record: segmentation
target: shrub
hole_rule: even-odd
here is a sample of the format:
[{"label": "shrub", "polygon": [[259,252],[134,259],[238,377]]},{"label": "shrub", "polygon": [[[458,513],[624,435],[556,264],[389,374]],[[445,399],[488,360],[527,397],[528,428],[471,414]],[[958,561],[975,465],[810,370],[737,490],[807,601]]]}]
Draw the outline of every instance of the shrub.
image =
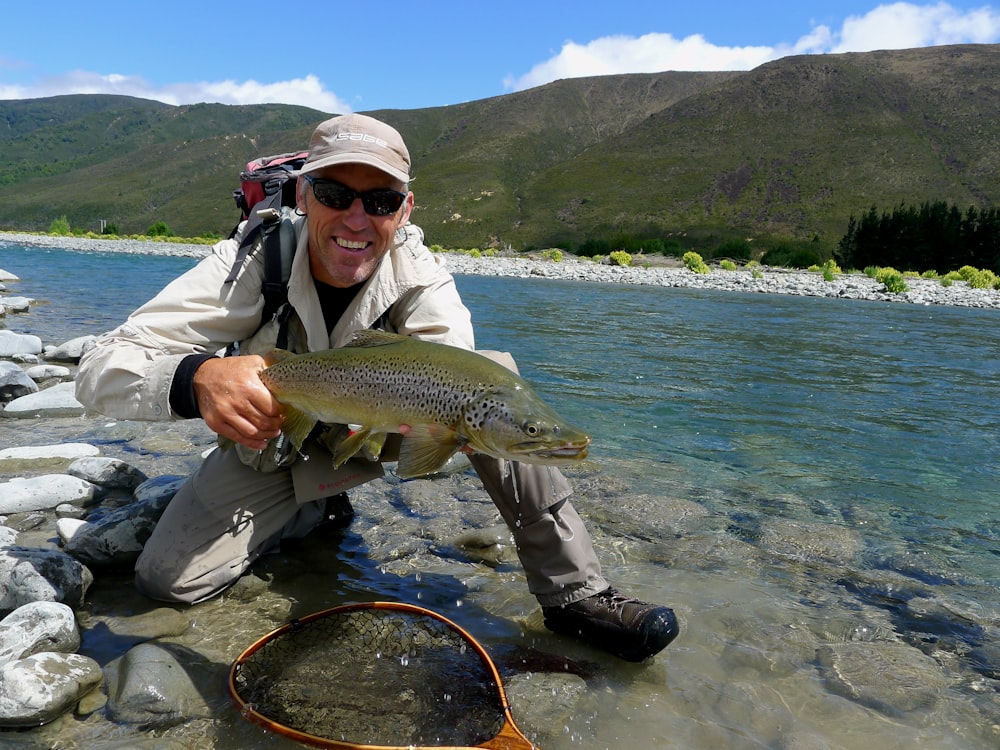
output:
[{"label": "shrub", "polygon": [[631,265],[632,257],[629,253],[623,250],[618,250],[610,253],[609,258],[611,262],[611,265],[624,266],[626,267]]},{"label": "shrub", "polygon": [[723,270],[730,271],[736,271],[736,265],[733,261],[726,259],[721,261],[720,262],[720,266]]},{"label": "shrub", "polygon": [[562,261],[563,257],[562,251],[557,248],[552,248],[542,252],[542,257],[546,259],[557,263]]},{"label": "shrub", "polygon": [[997,288],[998,278],[995,273],[987,269],[982,270],[966,265],[957,270],[959,277],[966,281],[969,287],[982,289]]},{"label": "shrub", "polygon": [[48,230],[50,234],[65,236],[71,234],[70,225],[66,216],[64,215],[52,221]]},{"label": "shrub", "polygon": [[175,234],[171,231],[166,223],[162,221],[158,221],[149,227],[146,234],[151,237],[169,237]]},{"label": "shrub", "polygon": [[884,285],[886,291],[895,294],[906,292],[908,288],[903,275],[898,271],[890,267],[879,268],[875,275],[876,280]]},{"label": "shrub", "polygon": [[689,251],[684,253],[682,260],[687,268],[694,273],[709,273],[710,270],[704,261],[701,255],[693,251]]}]

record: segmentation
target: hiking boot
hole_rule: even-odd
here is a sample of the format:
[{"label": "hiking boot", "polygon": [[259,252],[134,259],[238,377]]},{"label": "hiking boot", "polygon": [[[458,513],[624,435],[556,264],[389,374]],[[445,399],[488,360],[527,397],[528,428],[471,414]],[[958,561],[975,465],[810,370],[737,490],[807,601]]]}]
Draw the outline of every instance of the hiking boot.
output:
[{"label": "hiking boot", "polygon": [[610,586],[604,591],[573,603],[561,606],[543,607],[544,623],[547,628],[557,633],[576,637],[591,645],[609,652],[627,661],[640,662],[664,649],[679,633],[678,621],[672,609],[625,596]]}]

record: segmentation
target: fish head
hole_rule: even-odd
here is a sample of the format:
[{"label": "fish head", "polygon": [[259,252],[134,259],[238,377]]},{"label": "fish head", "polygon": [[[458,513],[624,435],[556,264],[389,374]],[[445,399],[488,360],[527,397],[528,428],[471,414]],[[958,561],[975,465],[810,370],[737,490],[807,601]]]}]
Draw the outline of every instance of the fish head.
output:
[{"label": "fish head", "polygon": [[511,389],[498,389],[481,395],[466,405],[460,432],[469,445],[476,450],[500,458],[528,463],[553,465],[574,463],[586,458],[591,438],[587,433],[571,425],[529,390],[519,387]]}]

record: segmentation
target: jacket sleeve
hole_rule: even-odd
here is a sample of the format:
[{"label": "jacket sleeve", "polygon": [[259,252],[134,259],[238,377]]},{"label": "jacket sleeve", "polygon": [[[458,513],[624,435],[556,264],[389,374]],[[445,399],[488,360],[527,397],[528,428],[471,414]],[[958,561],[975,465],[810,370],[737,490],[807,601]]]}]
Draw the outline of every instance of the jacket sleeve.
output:
[{"label": "jacket sleeve", "polygon": [[262,262],[251,254],[234,282],[225,283],[238,249],[237,240],[224,240],[213,247],[212,253],[187,272],[170,283],[151,300],[132,313],[123,325],[99,337],[95,345],[82,357],[76,380],[76,398],[88,408],[114,418],[141,420],[161,420],[182,418],[170,406],[171,385],[178,366],[188,356],[220,353],[226,346],[249,335],[259,326],[263,305],[261,296]]}]

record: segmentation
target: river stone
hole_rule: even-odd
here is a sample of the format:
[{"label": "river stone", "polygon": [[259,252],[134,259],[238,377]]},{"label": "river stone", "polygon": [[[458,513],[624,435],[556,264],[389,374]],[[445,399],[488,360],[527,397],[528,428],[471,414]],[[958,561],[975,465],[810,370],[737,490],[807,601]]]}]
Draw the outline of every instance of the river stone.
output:
[{"label": "river stone", "polygon": [[32,354],[37,355],[42,353],[42,341],[38,336],[27,334],[18,334],[8,330],[0,330],[0,357],[8,358],[20,354]]},{"label": "river stone", "polygon": [[79,649],[81,641],[73,610],[65,604],[38,600],[19,607],[0,621],[0,665],[41,652],[73,653]]},{"label": "river stone", "polygon": [[759,542],[761,548],[783,557],[807,564],[833,563],[840,565],[847,565],[853,562],[862,548],[861,537],[854,529],[830,524],[822,524],[793,519],[768,519],[762,527]]},{"label": "river stone", "polygon": [[0,403],[6,403],[21,397],[38,391],[38,386],[25,370],[13,362],[0,361]]},{"label": "river stone", "polygon": [[48,474],[36,477],[16,478],[0,484],[0,513],[16,513],[54,508],[63,503],[82,505],[94,499],[96,486],[85,480],[63,474]]},{"label": "river stone", "polygon": [[8,403],[1,414],[6,417],[25,418],[45,417],[46,418],[82,416],[85,411],[84,406],[75,398],[75,384],[71,380],[37,392],[20,397]]},{"label": "river stone", "polygon": [[44,548],[16,546],[0,547],[0,613],[9,613],[26,604],[37,601],[63,602],[76,611],[83,605],[87,590],[94,580],[91,572],[77,560],[62,551]]},{"label": "river stone", "polygon": [[834,644],[823,646],[817,652],[819,664],[829,690],[890,716],[899,716],[914,711],[926,712],[937,703],[941,693],[948,687],[949,681],[937,663],[917,649],[900,642]]},{"label": "river stone", "polygon": [[97,337],[93,335],[85,335],[70,340],[58,346],[48,346],[44,348],[44,358],[49,361],[78,362],[84,353],[93,347]]},{"label": "river stone", "polygon": [[31,298],[23,296],[4,296],[2,303],[8,312],[19,313],[24,313],[28,312],[33,301]]},{"label": "river stone", "polygon": [[72,461],[89,456],[97,456],[100,452],[97,447],[87,443],[61,443],[52,445],[36,446],[22,446],[0,449],[0,471],[8,473],[19,473],[29,471],[64,469]]},{"label": "river stone", "polygon": [[466,559],[495,567],[505,563],[514,563],[518,560],[514,543],[510,530],[504,525],[496,525],[488,528],[474,529],[448,539],[438,551],[450,555],[452,550],[457,551],[459,559]]},{"label": "river stone", "polygon": [[101,683],[103,676],[100,665],[91,658],[75,653],[68,654],[43,652],[0,666],[0,727],[29,727],[38,726],[52,721],[73,707],[81,697]]},{"label": "river stone", "polygon": [[20,530],[5,525],[0,527],[0,547],[10,546],[16,544],[16,540]]},{"label": "river stone", "polygon": [[38,382],[53,379],[67,379],[71,377],[72,373],[70,369],[64,366],[49,364],[39,364],[26,369],[25,374],[34,381]]},{"label": "river stone", "polygon": [[515,720],[523,731],[525,727],[559,727],[567,725],[577,712],[578,704],[588,693],[587,683],[580,676],[569,673],[543,672],[518,673],[506,680],[505,691],[508,697]]},{"label": "river stone", "polygon": [[[57,523],[57,530],[62,540],[65,551],[87,565],[98,567],[130,565],[134,563],[153,530],[160,517],[182,481],[175,478],[171,483],[158,483],[141,491],[137,488],[137,500],[100,517],[96,522],[81,522],[71,519],[60,519]],[[154,487],[160,491],[153,492]]]},{"label": "river stone", "polygon": [[179,724],[194,718],[210,718],[214,712],[202,695],[212,695],[228,669],[223,661],[215,662],[185,647],[156,643],[145,643],[134,647],[109,665],[107,671],[109,690],[108,715],[114,721],[135,724],[145,727],[165,728]]},{"label": "river stone", "polygon": [[119,458],[92,456],[78,459],[68,467],[67,473],[101,487],[108,489],[125,489],[131,491],[136,489],[140,484],[148,479],[144,473]]}]

